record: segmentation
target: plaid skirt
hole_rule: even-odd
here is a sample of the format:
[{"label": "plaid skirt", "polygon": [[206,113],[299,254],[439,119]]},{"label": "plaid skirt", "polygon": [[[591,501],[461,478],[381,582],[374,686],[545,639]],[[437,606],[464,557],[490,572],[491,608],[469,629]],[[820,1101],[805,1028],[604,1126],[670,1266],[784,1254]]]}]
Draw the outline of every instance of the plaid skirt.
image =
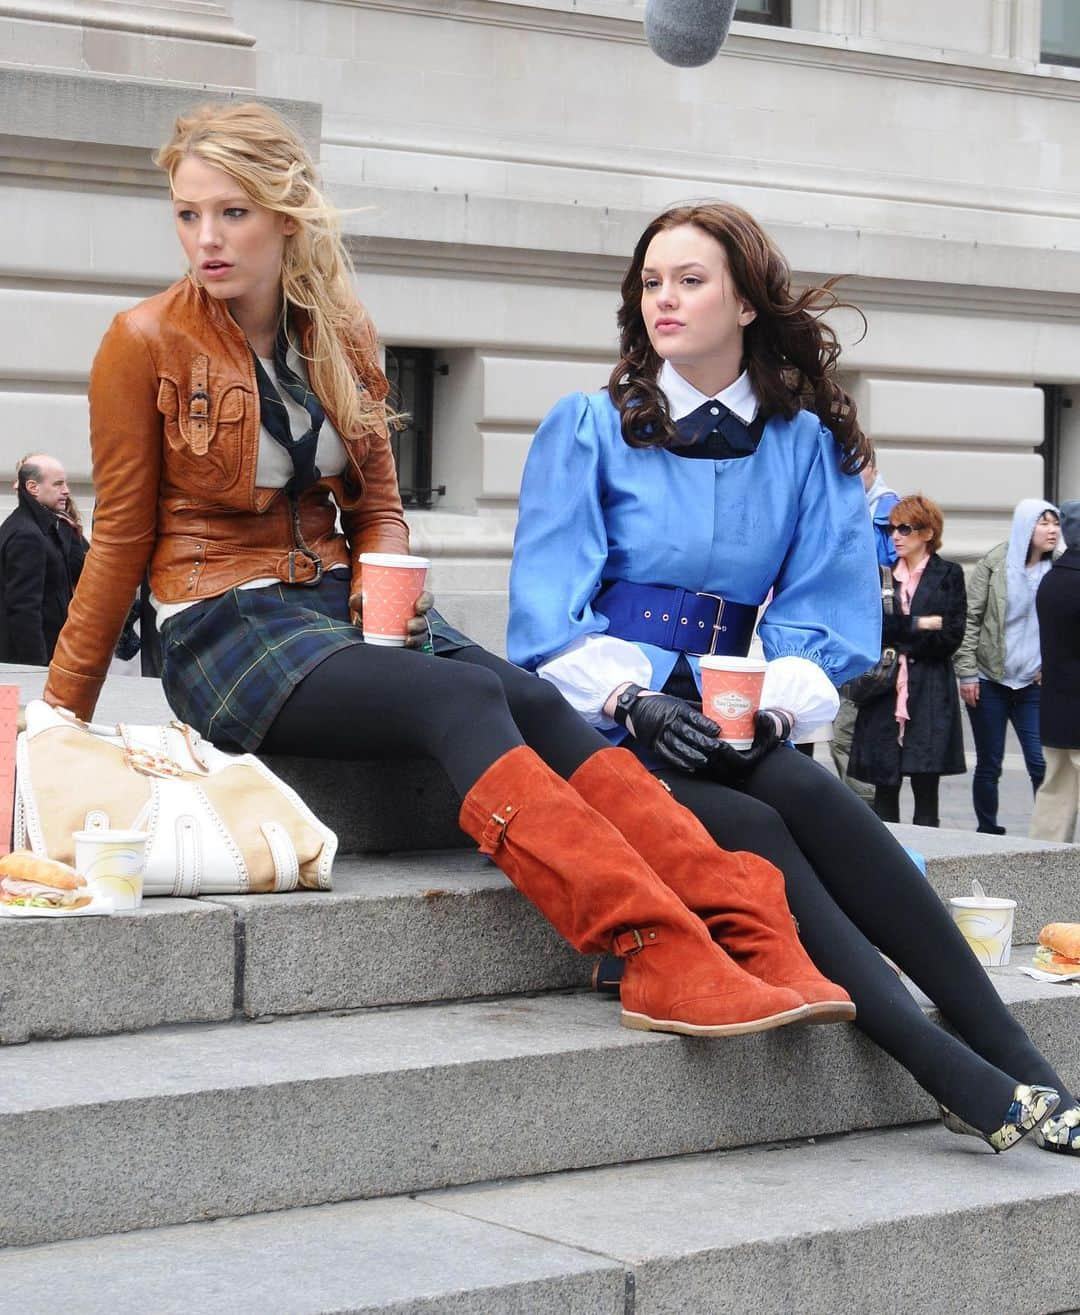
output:
[{"label": "plaid skirt", "polygon": [[[349,610],[350,578],[345,572],[331,572],[316,586],[278,584],[252,589],[235,588],[219,596],[194,605],[166,621],[161,632],[162,658],[161,679],[169,704],[178,717],[220,748],[255,752],[295,686],[321,662],[339,650],[364,642],[362,630],[351,622]],[[436,656],[475,643],[433,611],[428,614]]]}]

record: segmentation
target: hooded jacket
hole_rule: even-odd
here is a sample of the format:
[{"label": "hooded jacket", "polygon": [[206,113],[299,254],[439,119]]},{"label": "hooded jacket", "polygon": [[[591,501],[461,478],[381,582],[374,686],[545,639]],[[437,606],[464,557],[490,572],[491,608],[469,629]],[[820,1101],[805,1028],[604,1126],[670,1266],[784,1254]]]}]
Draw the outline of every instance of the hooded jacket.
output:
[{"label": "hooded jacket", "polygon": [[[342,475],[321,478],[298,497],[295,514],[283,490],[256,486],[260,431],[260,404],[251,349],[226,308],[186,279],[116,317],[105,336],[91,370],[89,397],[93,474],[97,497],[92,543],[51,664],[44,698],[89,719],[132,600],[147,568],[155,597],[168,604],[215,597],[240,584],[269,576],[285,583],[307,583],[316,578],[317,566],[347,565],[359,589],[359,554],[365,551],[408,552],[408,531],[402,511],[387,429],[384,423],[350,433],[329,405],[325,408],[344,445],[348,462]],[[344,341],[358,384],[378,403],[385,398],[388,386],[376,360],[374,328],[358,306],[356,322]],[[310,352],[311,333],[303,317],[296,316],[304,352]]]},{"label": "hooded jacket", "polygon": [[[976,564],[967,587],[967,614],[964,637],[954,660],[955,675],[963,682],[970,683],[981,677],[1000,683],[1005,679],[1007,666],[1007,626],[1010,598],[1023,604],[1026,593],[1030,593],[1032,626],[1034,622],[1034,591],[1029,589],[1025,573],[1027,554],[1036,523],[1044,511],[1058,512],[1054,504],[1042,499],[1024,499],[1015,507],[1009,540],[998,544]],[[1047,560],[1038,572],[1040,579],[1051,566]]]}]

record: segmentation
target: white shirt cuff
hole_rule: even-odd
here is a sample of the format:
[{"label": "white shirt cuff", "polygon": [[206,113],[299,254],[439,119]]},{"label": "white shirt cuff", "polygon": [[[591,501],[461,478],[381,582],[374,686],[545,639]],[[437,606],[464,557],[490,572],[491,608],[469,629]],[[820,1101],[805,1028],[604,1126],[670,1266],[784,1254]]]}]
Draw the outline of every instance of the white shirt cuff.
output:
[{"label": "white shirt cuff", "polygon": [[600,729],[611,729],[617,723],[603,714],[603,705],[616,687],[629,682],[649,688],[652,680],[651,664],[643,652],[632,642],[601,634],[593,634],[580,637],[560,653],[537,667],[537,674],[552,683],[577,712],[591,725]]},{"label": "white shirt cuff", "polygon": [[763,684],[761,707],[786,710],[796,719],[791,738],[795,742],[803,741],[818,728],[834,721],[839,707],[839,697],[836,689],[824,671],[811,660],[795,656],[785,656],[768,661]]}]

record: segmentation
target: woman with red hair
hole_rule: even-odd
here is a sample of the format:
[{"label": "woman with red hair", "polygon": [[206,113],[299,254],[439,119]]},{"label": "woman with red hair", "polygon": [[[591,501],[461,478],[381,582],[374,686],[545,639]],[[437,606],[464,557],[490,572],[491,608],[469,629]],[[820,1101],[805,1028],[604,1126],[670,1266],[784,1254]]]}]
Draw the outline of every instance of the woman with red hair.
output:
[{"label": "woman with red hair", "polygon": [[959,698],[951,659],[963,640],[966,612],[966,590],[961,567],[937,555],[942,542],[943,516],[937,504],[920,493],[903,497],[890,512],[890,525],[897,558],[893,571],[893,607],[883,618],[883,643],[899,650],[896,689],[861,707],[857,718],[848,773],[875,786],[874,810],[884,821],[899,822],[899,797],[902,778],[909,778],[914,798],[914,825],[938,827],[939,777],[966,772]]}]

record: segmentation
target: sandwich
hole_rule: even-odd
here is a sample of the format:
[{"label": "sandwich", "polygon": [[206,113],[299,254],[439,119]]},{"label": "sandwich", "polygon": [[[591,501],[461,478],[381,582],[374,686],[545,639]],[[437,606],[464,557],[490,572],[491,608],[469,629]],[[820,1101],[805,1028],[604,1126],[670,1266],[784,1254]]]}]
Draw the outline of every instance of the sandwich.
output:
[{"label": "sandwich", "polygon": [[1080,923],[1051,923],[1041,930],[1034,960],[1036,966],[1046,972],[1060,974],[1080,973]]},{"label": "sandwich", "polygon": [[90,905],[93,897],[84,877],[67,865],[20,849],[0,859],[0,905],[11,905],[28,908],[75,910]]}]

